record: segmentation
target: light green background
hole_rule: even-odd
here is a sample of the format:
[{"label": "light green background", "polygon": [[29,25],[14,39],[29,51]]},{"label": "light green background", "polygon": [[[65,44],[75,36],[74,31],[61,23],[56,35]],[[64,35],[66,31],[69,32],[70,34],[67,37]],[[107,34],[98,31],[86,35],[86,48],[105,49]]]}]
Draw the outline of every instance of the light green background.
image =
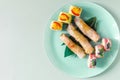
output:
[{"label": "light green background", "polygon": [[[0,0],[0,80],[116,80],[120,79],[120,57],[119,59],[120,54],[118,54],[118,55],[112,66],[106,71],[100,75],[92,78],[86,79],[80,79],[69,76],[59,70],[52,65],[48,58],[44,48],[44,42],[43,38],[44,36],[44,30],[47,24],[47,21],[54,13],[57,10],[62,6],[70,2],[72,2],[73,0]],[[88,1],[95,2],[101,5],[109,11],[113,16],[117,22],[119,27],[120,23],[120,9],[119,11],[120,4],[119,6],[120,1],[118,0],[79,0],[78,1]]]}]

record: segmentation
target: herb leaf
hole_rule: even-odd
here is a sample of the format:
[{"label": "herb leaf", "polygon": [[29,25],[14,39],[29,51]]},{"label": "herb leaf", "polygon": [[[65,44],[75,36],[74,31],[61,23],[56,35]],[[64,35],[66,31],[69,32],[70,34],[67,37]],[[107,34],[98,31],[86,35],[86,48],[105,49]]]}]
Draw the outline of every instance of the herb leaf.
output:
[{"label": "herb leaf", "polygon": [[66,30],[68,26],[68,24],[64,23],[62,27],[62,31],[66,31]]},{"label": "herb leaf", "polygon": [[104,57],[104,49],[100,49],[99,51],[100,51],[99,55],[102,57]]},{"label": "herb leaf", "polygon": [[95,66],[96,66],[96,59],[93,59],[92,61],[92,65]]},{"label": "herb leaf", "polygon": [[65,45],[65,43],[62,43],[61,46]]},{"label": "herb leaf", "polygon": [[64,54],[64,58],[65,57],[75,54],[66,46]]}]

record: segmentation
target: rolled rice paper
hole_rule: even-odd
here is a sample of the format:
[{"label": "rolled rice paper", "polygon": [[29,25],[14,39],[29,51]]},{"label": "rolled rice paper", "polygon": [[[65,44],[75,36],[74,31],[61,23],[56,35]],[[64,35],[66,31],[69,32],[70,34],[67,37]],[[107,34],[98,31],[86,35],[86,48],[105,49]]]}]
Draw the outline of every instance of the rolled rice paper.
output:
[{"label": "rolled rice paper", "polygon": [[95,48],[95,54],[97,58],[101,58],[104,57],[104,49],[103,45],[99,44],[100,45],[96,45]]},{"label": "rolled rice paper", "polygon": [[85,57],[86,54],[85,53],[83,49],[84,48],[82,48],[78,45],[73,42],[66,34],[61,34],[60,38],[70,50],[74,52],[79,58],[81,58]]},{"label": "rolled rice paper", "polygon": [[103,38],[102,40],[102,44],[104,47],[104,49],[105,51],[109,51],[112,45],[111,40],[108,38]]},{"label": "rolled rice paper", "polygon": [[94,53],[90,54],[89,53],[88,62],[88,67],[91,68],[95,68],[96,64],[96,57]]}]

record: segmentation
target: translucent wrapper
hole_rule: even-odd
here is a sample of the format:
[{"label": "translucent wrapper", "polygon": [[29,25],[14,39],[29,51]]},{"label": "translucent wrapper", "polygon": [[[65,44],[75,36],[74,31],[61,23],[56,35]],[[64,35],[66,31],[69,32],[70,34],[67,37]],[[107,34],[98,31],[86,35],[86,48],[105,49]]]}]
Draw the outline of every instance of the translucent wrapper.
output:
[{"label": "translucent wrapper", "polygon": [[109,51],[112,45],[111,40],[108,38],[103,38],[102,40],[102,44],[104,47],[104,49],[105,51]]},{"label": "translucent wrapper", "polygon": [[71,24],[70,23],[67,29],[68,33],[73,37],[74,37],[76,41],[78,41],[83,48],[87,54],[89,54],[93,52],[94,50],[94,49],[91,45],[87,39],[87,38],[84,37],[83,34],[81,34],[78,30],[77,32],[76,28]]},{"label": "translucent wrapper", "polygon": [[80,18],[79,17],[75,17],[74,22],[75,20],[75,23],[81,31],[82,33],[95,42],[97,42],[100,38],[99,34],[89,26]]},{"label": "translucent wrapper", "polygon": [[96,64],[96,57],[94,53],[90,54],[89,53],[88,63],[88,67],[91,68],[95,68]]},{"label": "translucent wrapper", "polygon": [[85,56],[86,54],[85,53],[83,49],[84,48],[82,48],[78,45],[73,42],[67,35],[63,34],[61,34],[60,39],[65,43],[68,48],[72,51],[80,58],[86,57]]},{"label": "translucent wrapper", "polygon": [[100,45],[96,45],[95,48],[95,56],[98,58],[100,58],[104,57],[104,49],[103,45],[99,44]]}]

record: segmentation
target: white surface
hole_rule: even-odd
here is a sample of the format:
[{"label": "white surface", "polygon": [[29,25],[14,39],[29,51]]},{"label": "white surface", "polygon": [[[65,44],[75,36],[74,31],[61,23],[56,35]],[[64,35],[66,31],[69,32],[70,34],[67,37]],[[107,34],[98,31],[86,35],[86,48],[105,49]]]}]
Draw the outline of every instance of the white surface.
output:
[{"label": "white surface", "polygon": [[[80,79],[72,77],[62,72],[54,67],[49,60],[46,54],[44,47],[44,30],[46,26],[47,22],[53,13],[62,6],[70,2],[72,2],[72,0],[23,0],[0,0],[0,80],[113,80],[117,79],[116,80],[120,79],[120,75],[119,77],[120,71],[120,57],[119,59],[120,54],[118,54],[118,56],[114,62],[107,71],[95,77],[87,79]],[[79,1],[88,1],[95,2],[99,4],[108,10],[113,16],[117,22],[119,27],[120,23],[120,9],[119,11],[120,4],[119,6],[120,1],[118,0],[78,0]],[[74,1],[78,1],[76,0],[74,0]]]}]

